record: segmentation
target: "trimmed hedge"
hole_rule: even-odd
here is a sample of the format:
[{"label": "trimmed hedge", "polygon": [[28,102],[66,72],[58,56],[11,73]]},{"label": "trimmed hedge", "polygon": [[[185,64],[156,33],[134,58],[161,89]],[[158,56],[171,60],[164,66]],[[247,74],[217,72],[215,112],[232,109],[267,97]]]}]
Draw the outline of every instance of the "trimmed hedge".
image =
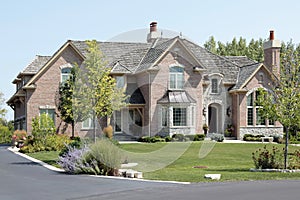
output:
[{"label": "trimmed hedge", "polygon": [[174,141],[178,142],[191,141],[200,141],[204,140],[205,136],[204,134],[188,135],[178,134],[174,134],[172,137],[168,136],[164,137],[158,136],[148,137],[150,136],[144,136],[138,139],[139,142],[149,143],[164,142],[170,142]]}]

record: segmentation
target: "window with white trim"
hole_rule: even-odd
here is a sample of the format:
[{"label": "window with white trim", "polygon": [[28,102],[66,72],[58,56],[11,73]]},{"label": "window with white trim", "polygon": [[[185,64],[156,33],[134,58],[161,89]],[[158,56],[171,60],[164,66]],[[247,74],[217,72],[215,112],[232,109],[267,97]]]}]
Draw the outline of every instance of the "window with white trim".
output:
[{"label": "window with white trim", "polygon": [[263,118],[260,113],[259,110],[261,107],[261,106],[256,104],[255,106],[254,102],[258,99],[259,95],[259,91],[254,91],[256,92],[253,92],[247,96],[247,125],[253,126],[255,122],[256,127],[257,126],[265,126],[266,124],[266,119]]},{"label": "window with white trim", "polygon": [[71,69],[73,68],[69,67],[64,67],[66,68],[62,68],[61,71],[61,83],[65,83],[70,77],[72,74],[71,73]]},{"label": "window with white trim", "polygon": [[169,88],[172,89],[183,89],[184,83],[184,69],[183,67],[175,66],[174,67],[170,67],[169,70]]},{"label": "window with white trim", "polygon": [[93,120],[92,118],[88,118],[82,122],[82,129],[93,129],[94,128],[93,123],[94,125]]},{"label": "window with white trim", "polygon": [[175,107],[173,109],[173,126],[187,126],[187,108]]},{"label": "window with white trim", "polygon": [[54,124],[55,124],[55,109],[40,108],[39,113],[40,111],[40,116],[42,114],[46,114],[47,115],[52,119]]}]

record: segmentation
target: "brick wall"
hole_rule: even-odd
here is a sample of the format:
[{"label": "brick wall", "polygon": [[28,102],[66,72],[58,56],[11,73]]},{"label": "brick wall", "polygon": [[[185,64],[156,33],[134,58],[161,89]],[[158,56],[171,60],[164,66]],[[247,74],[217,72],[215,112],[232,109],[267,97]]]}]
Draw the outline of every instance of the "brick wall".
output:
[{"label": "brick wall", "polygon": [[72,48],[68,46],[49,66],[47,70],[35,81],[36,89],[32,90],[27,90],[26,95],[26,102],[27,108],[26,106],[27,122],[27,132],[31,134],[32,128],[31,123],[33,118],[39,115],[39,111],[40,107],[49,108],[54,108],[57,114],[55,124],[59,133],[64,129],[70,133],[71,129],[69,128],[65,129],[65,124],[61,121],[59,117],[59,113],[57,109],[57,98],[59,86],[61,79],[61,66],[68,63],[72,64],[76,63],[81,64],[82,60],[80,59],[78,55]]}]

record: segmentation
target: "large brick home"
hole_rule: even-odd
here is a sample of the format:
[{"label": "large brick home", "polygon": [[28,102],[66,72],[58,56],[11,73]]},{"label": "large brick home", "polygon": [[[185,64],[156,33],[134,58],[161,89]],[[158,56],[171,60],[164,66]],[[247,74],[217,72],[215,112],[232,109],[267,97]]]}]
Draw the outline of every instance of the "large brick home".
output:
[{"label": "large brick home", "polygon": [[[271,135],[272,134],[282,134],[282,127],[280,123],[261,118],[254,104],[258,88],[269,90],[273,82],[280,72],[280,41],[274,39],[274,32],[270,31],[270,39],[264,44],[265,62],[260,64],[244,56],[218,56],[190,41],[181,37],[167,38],[162,38],[157,29],[157,23],[153,21],[150,25],[150,30],[145,43],[99,42],[100,49],[105,55],[111,69],[111,75],[116,78],[118,87],[124,87],[129,97],[128,106],[120,111],[115,111],[111,122],[114,128],[114,135],[129,135],[137,137],[145,135],[171,135],[177,133],[190,134],[203,133],[203,125],[208,124],[210,133],[224,133],[228,126],[234,126],[233,136],[239,139],[246,133]],[[15,129],[24,129],[30,134],[32,129],[31,124],[32,118],[42,113],[48,113],[54,120],[59,132],[68,131],[68,127],[61,121],[59,112],[57,108],[57,97],[59,84],[69,77],[72,66],[76,63],[80,66],[85,59],[87,44],[83,41],[77,41],[69,40],[51,56],[38,56],[19,74],[13,82],[16,86],[16,93],[6,102],[14,109],[14,119]],[[93,122],[89,119],[81,123],[76,124],[76,134],[80,136],[92,135]]]}]

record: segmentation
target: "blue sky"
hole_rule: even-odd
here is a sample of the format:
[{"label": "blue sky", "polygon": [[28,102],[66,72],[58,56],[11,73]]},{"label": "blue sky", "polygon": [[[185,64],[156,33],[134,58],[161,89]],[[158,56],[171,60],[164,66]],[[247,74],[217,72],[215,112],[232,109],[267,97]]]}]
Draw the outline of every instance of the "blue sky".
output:
[{"label": "blue sky", "polygon": [[[238,0],[187,0],[183,1],[171,0],[72,0],[28,0],[24,1],[12,0],[1,0],[0,11],[0,34],[1,38],[0,53],[1,66],[0,89],[6,100],[16,91],[11,81],[34,59],[35,55],[51,55],[69,39],[81,40],[94,39],[101,41],[106,41],[123,33],[139,29],[148,29],[150,21],[157,21],[159,29],[169,30],[179,32],[191,40],[201,45],[212,35],[219,41],[226,42],[241,36],[249,41],[250,39],[267,38],[270,30],[275,29],[275,37],[286,42],[292,39],[294,43],[300,43],[300,28],[299,24],[300,14],[300,1],[292,0],[281,1],[277,0],[251,0],[246,1]],[[6,107],[9,111],[6,119],[13,119],[12,109]],[[141,32],[135,31],[136,34]]]}]

